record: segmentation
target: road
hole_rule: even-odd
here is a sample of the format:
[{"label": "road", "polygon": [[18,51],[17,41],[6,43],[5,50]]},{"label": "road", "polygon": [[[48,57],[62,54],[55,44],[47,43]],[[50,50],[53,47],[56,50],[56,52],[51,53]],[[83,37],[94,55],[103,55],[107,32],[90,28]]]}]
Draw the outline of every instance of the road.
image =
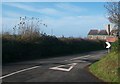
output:
[{"label": "road", "polygon": [[66,56],[58,57],[43,59],[36,60],[30,61],[21,62],[8,64],[3,66],[2,69],[3,72],[1,73],[3,74],[2,77],[0,77],[0,79],[2,79],[3,82],[103,82],[97,78],[90,73],[86,67],[92,63],[95,63],[93,62],[97,61],[107,53],[106,51],[93,51],[95,52],[82,53],[84,54],[70,55]]}]

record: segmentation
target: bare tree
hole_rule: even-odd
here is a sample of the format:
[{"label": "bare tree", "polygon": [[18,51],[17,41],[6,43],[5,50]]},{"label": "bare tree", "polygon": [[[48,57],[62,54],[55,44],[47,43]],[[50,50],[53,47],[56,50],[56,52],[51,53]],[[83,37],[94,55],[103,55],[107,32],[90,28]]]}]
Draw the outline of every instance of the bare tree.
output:
[{"label": "bare tree", "polygon": [[108,18],[111,23],[115,24],[115,28],[117,28],[117,35],[120,39],[120,2],[108,2],[105,6],[105,7],[107,10],[108,14]]},{"label": "bare tree", "polygon": [[[41,21],[39,18],[35,18],[35,17],[30,18],[25,16],[26,17],[20,17],[20,21],[18,25],[17,29],[18,27],[18,33],[21,37],[21,39],[29,39],[38,38],[41,34],[40,29],[40,25],[46,26],[47,28],[47,25],[42,22]],[[14,28],[14,32],[15,30],[16,28]]]}]

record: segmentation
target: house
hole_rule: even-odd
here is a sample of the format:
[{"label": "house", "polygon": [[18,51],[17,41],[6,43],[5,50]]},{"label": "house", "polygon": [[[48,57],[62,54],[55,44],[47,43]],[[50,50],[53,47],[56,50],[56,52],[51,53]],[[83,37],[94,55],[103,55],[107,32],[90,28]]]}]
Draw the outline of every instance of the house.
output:
[{"label": "house", "polygon": [[90,30],[88,34],[88,39],[98,39],[105,40],[108,36],[108,34],[106,30],[99,30],[101,31],[97,30]]},{"label": "house", "polygon": [[[111,39],[115,39],[116,41],[118,33],[118,29],[114,28],[109,24],[108,25],[106,30],[100,30],[94,29],[90,30],[87,37],[89,38],[87,39],[94,39],[92,40],[96,39],[103,40]],[[112,28],[111,29],[111,27],[112,27]]]},{"label": "house", "polygon": [[88,38],[91,39],[97,39],[97,36],[99,31],[97,30],[90,30],[88,34]]},{"label": "house", "polygon": [[108,34],[106,30],[100,30],[98,34],[98,39],[105,40],[108,36]]},{"label": "house", "polygon": [[102,40],[106,40],[108,38],[112,38],[117,39],[116,35],[117,37],[117,30],[114,29],[109,32],[111,33],[109,33],[105,30],[100,30],[100,31],[95,29],[94,31],[93,29],[89,31],[87,38],[93,40],[97,39]]}]

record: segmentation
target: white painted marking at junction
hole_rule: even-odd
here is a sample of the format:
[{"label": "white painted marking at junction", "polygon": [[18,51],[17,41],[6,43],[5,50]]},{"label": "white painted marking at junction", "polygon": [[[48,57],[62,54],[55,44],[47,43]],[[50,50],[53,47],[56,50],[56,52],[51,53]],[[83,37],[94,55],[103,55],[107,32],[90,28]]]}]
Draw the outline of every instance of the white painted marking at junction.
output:
[{"label": "white painted marking at junction", "polygon": [[[61,65],[56,67],[48,68],[51,69],[56,70],[67,71],[67,72],[71,70],[77,63],[71,63],[73,64]],[[71,65],[68,69],[62,68],[59,67],[69,66],[67,65]]]},{"label": "white painted marking at junction", "polygon": [[40,67],[41,66],[33,66],[35,67],[28,68],[14,72],[1,77],[0,78],[1,79],[14,75],[18,73],[19,73],[33,69]]},{"label": "white painted marking at junction", "polygon": [[87,56],[83,56],[70,59],[70,60],[74,60],[79,59],[86,57],[89,57],[91,55],[85,55]]}]

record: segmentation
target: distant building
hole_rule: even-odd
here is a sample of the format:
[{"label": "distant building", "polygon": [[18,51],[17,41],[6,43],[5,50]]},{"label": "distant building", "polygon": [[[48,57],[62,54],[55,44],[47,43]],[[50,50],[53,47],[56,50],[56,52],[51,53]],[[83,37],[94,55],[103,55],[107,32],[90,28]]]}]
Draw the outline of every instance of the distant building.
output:
[{"label": "distant building", "polygon": [[88,34],[88,38],[91,39],[97,39],[98,37],[97,36],[99,31],[97,30],[90,30]]},{"label": "distant building", "polygon": [[90,30],[90,32],[88,34],[88,38],[91,39],[98,39],[105,40],[108,36],[108,34],[106,30],[99,30],[101,31],[97,30]]},{"label": "distant building", "polygon": [[95,40],[93,39],[106,40],[107,38],[111,38],[111,37],[116,39],[116,38],[118,31],[119,30],[110,28],[110,25],[107,26],[109,27],[105,30],[100,30],[100,31],[95,29],[94,31],[93,29],[89,31],[88,35],[88,39],[92,39]]}]

